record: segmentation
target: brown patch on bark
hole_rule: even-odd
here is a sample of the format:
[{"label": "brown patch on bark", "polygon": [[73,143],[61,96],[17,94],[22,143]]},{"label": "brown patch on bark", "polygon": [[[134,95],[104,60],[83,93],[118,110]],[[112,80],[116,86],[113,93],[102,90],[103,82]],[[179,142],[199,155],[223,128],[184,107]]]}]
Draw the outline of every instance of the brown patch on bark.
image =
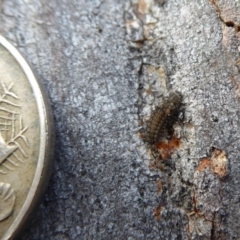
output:
[{"label": "brown patch on bark", "polygon": [[228,27],[225,25],[223,25],[222,28],[222,45],[226,47],[226,48],[230,46],[231,44],[230,34],[229,30],[230,31]]},{"label": "brown patch on bark", "polygon": [[159,196],[162,191],[162,183],[160,179],[159,178],[156,182],[157,195],[158,194]]},{"label": "brown patch on bark", "polygon": [[162,208],[162,205],[160,204],[154,209],[153,214],[156,220],[159,221],[160,220],[160,216]]},{"label": "brown patch on bark", "polygon": [[209,167],[210,170],[220,178],[225,176],[226,174],[226,169],[227,159],[225,151],[218,149],[213,147],[210,152],[210,158],[204,157],[206,158],[201,159],[197,168],[197,171],[202,171],[207,167]]},{"label": "brown patch on bark", "polygon": [[145,1],[146,0],[138,0],[138,12],[142,14],[145,14],[147,9],[147,5]]},{"label": "brown patch on bark", "polygon": [[166,89],[166,75],[164,69],[160,67],[157,72],[158,72],[158,74],[160,78],[161,87],[164,89]]},{"label": "brown patch on bark", "polygon": [[239,58],[236,62],[236,65],[239,71],[240,71],[240,60]]},{"label": "brown patch on bark", "polygon": [[146,94],[150,95],[154,95],[153,94],[151,90],[151,88],[149,84],[147,84],[145,88],[145,90]]},{"label": "brown patch on bark", "polygon": [[220,177],[222,177],[226,175],[226,169],[227,159],[225,151],[216,148],[212,148],[211,152],[211,156],[210,160],[211,162],[211,168],[214,173]]},{"label": "brown patch on bark", "polygon": [[206,157],[205,157],[201,159],[199,164],[197,168],[197,170],[201,172],[202,171],[207,167],[210,167],[211,165],[210,160]]},{"label": "brown patch on bark", "polygon": [[173,137],[168,141],[162,141],[155,144],[154,146],[158,151],[160,155],[160,159],[165,160],[169,158],[170,158],[173,153],[175,149],[179,148],[181,142],[180,139],[176,138],[177,137]]},{"label": "brown patch on bark", "polygon": [[164,169],[164,165],[157,159],[158,160],[151,160],[148,166],[150,168],[148,169],[153,169],[161,171],[162,171],[166,170]]},{"label": "brown patch on bark", "polygon": [[[231,79],[233,83],[235,91],[236,97],[237,95],[239,102],[240,100],[240,85],[237,79],[235,78],[237,77],[231,76]],[[236,63],[236,66],[239,67],[239,63],[240,65],[239,59]]]}]

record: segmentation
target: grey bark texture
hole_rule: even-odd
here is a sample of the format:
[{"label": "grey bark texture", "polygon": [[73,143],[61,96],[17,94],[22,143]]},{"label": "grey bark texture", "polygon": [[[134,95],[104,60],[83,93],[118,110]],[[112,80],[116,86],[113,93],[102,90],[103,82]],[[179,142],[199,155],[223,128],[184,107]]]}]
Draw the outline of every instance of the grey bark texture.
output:
[{"label": "grey bark texture", "polygon": [[[51,181],[43,202],[23,234],[22,239],[183,239],[240,239],[239,221],[240,217],[240,140],[239,136],[240,118],[239,104],[240,96],[240,1],[228,0],[131,0],[126,1],[108,0],[52,1],[40,0],[0,0],[0,33],[16,46],[33,66],[43,82],[50,97],[56,125],[56,156]],[[181,139],[180,147],[175,149],[167,160],[154,159],[149,146],[142,141],[141,136],[153,110],[173,91],[179,91],[183,94],[184,116],[183,122],[174,125],[174,136]],[[152,162],[157,162],[158,167],[150,167]]]}]

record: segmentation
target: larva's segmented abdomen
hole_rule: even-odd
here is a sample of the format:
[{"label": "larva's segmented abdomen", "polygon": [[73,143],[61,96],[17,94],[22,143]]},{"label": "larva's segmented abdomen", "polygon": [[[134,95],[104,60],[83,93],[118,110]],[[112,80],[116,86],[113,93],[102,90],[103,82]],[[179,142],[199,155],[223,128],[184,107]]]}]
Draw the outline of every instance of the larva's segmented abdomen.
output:
[{"label": "larva's segmented abdomen", "polygon": [[178,119],[182,104],[182,94],[178,92],[172,92],[167,99],[164,100],[162,104],[155,109],[151,115],[149,120],[147,124],[147,127],[145,137],[145,141],[150,144],[154,144],[158,142],[160,139],[169,137],[169,135],[173,134],[173,126],[176,122]]}]

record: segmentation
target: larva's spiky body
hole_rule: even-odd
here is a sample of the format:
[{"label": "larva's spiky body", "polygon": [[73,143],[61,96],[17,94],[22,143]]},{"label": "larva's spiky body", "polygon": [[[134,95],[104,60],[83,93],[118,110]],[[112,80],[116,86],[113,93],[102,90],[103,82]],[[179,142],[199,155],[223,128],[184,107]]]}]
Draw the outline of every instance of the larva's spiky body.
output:
[{"label": "larva's spiky body", "polygon": [[173,92],[171,93],[170,93],[168,98],[164,100],[162,104],[155,109],[151,115],[149,120],[147,124],[147,127],[145,137],[145,141],[150,144],[154,144],[158,142],[160,140],[164,138],[172,137],[173,133],[173,126],[176,122],[178,119],[180,111],[181,113],[182,101],[182,94],[178,92]]}]

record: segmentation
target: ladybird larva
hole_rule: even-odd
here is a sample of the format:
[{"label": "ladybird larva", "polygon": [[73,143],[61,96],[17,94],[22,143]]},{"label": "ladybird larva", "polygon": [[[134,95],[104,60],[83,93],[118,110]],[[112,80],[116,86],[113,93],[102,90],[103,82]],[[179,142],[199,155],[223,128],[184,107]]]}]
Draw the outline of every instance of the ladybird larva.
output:
[{"label": "ladybird larva", "polygon": [[165,138],[172,137],[173,133],[173,126],[176,122],[182,109],[182,101],[183,97],[181,93],[179,92],[172,92],[168,95],[170,96],[164,100],[162,104],[155,109],[151,115],[149,120],[147,123],[146,133],[144,137],[144,139],[147,143],[151,144],[155,144],[156,143],[161,139]]}]

